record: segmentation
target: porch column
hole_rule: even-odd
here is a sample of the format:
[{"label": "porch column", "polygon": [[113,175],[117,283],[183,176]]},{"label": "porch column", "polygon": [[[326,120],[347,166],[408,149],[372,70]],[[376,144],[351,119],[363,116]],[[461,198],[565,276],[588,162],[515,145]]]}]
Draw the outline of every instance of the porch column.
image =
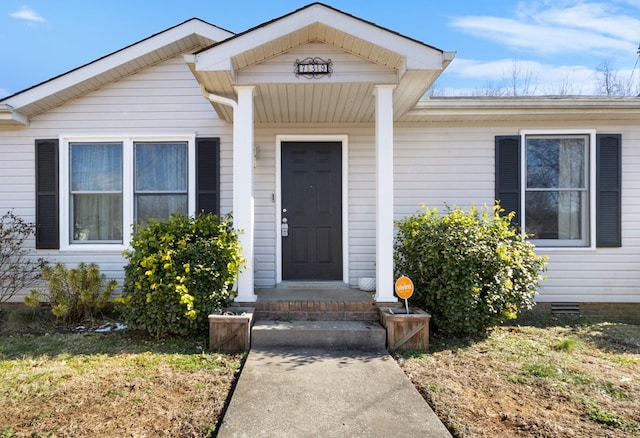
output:
[{"label": "porch column", "polygon": [[238,97],[237,109],[234,115],[233,130],[233,217],[235,229],[243,230],[239,237],[243,255],[247,261],[246,265],[237,278],[237,290],[238,294],[234,301],[243,302],[254,302],[258,299],[254,292],[254,217],[253,180],[253,157],[254,139],[253,102],[254,86],[235,86]]},{"label": "porch column", "polygon": [[375,125],[376,139],[376,244],[376,281],[377,285],[375,298],[377,302],[393,302],[398,301],[394,295],[393,258],[393,127],[393,85],[377,85],[375,89],[376,105],[376,121]]}]

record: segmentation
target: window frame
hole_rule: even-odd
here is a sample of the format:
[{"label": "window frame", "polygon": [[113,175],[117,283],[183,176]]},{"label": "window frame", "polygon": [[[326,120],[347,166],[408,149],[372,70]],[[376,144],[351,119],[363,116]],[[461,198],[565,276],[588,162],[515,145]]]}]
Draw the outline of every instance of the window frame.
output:
[{"label": "window frame", "polygon": [[[133,229],[135,208],[134,203],[134,142],[186,142],[187,146],[188,178],[188,215],[194,215],[196,205],[196,134],[179,134],[147,135],[81,135],[73,134],[60,136],[59,159],[59,180],[60,194],[59,199],[60,213],[59,230],[61,251],[107,251],[120,253],[129,247]],[[123,174],[122,191],[122,216],[123,230],[122,243],[96,243],[82,243],[72,242],[70,226],[71,221],[70,194],[70,143],[99,143],[101,142],[117,142],[122,143]]]},{"label": "window frame", "polygon": [[520,130],[520,153],[522,158],[520,162],[520,185],[522,189],[522,194],[520,198],[520,212],[522,233],[525,234],[526,226],[527,164],[527,137],[547,138],[552,137],[586,137],[588,141],[586,158],[588,162],[586,176],[586,197],[588,205],[584,206],[581,221],[587,227],[583,239],[578,240],[564,239],[540,239],[530,238],[529,240],[537,246],[546,249],[579,250],[596,249],[596,196],[597,192],[596,181],[596,130],[559,130]]}]

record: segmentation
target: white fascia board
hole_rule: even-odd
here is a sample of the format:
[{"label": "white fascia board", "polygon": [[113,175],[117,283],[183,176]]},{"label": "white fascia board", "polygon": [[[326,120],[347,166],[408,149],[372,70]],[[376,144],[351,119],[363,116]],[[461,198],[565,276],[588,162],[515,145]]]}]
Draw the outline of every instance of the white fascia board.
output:
[{"label": "white fascia board", "polygon": [[228,60],[237,55],[269,41],[274,40],[295,31],[319,22],[384,48],[400,54],[407,58],[407,68],[414,69],[443,69],[443,52],[439,50],[368,23],[358,19],[320,5],[314,5],[308,8],[265,25],[217,46],[211,48],[199,54],[196,60],[196,70],[214,70],[218,67],[226,65],[224,61]]},{"label": "white fascia board", "polygon": [[407,69],[442,69],[442,51],[428,46],[420,42],[384,29],[358,19],[324,8],[318,11],[318,21],[361,39],[404,56],[407,60]]},{"label": "white fascia board", "polygon": [[200,35],[213,41],[222,41],[234,34],[197,19],[193,19],[113,53],[77,69],[50,80],[38,86],[9,98],[6,102],[10,104],[15,108],[19,108],[54,94],[126,63],[194,34]]},{"label": "white fascia board", "polygon": [[2,122],[11,122],[8,124],[14,125],[21,125],[28,126],[29,122],[29,118],[16,111],[12,106],[5,104],[0,104],[0,124],[7,124]]},{"label": "white fascia board", "polygon": [[196,68],[196,71],[228,71],[233,72],[234,69],[232,63],[231,58],[218,59],[216,63],[210,64],[205,68],[202,68],[201,65],[199,55],[196,55],[196,58],[194,64]]},{"label": "white fascia board", "polygon": [[457,53],[456,51],[446,51],[448,52],[443,52],[442,57],[442,68],[443,70],[448,67],[448,66],[454,59]]},{"label": "white fascia board", "polygon": [[296,30],[307,26],[317,21],[307,14],[302,15],[294,15],[285,17],[276,22],[265,25],[245,34],[239,36],[222,44],[213,47],[197,55],[195,61],[195,67],[197,71],[215,71],[231,64],[232,57],[272,40],[279,38]]},{"label": "white fascia board", "polygon": [[600,112],[613,115],[615,111],[640,112],[640,99],[633,97],[607,97],[585,96],[562,96],[558,97],[538,96],[526,96],[528,97],[505,98],[451,97],[425,99],[418,102],[411,112],[417,114],[421,111],[431,114],[435,112],[458,112],[462,111],[476,113],[499,114],[514,114],[518,112],[524,114],[532,113],[536,111],[569,113],[578,111]]}]

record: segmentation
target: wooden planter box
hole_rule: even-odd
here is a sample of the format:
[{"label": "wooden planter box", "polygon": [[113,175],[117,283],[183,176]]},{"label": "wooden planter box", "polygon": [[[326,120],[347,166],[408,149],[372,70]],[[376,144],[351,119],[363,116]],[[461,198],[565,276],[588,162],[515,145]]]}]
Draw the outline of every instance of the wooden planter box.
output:
[{"label": "wooden planter box", "polygon": [[250,342],[251,328],[253,324],[255,308],[251,307],[232,307],[222,309],[221,314],[213,314],[208,316],[209,322],[209,349],[212,351],[219,351],[227,353],[237,353],[250,350]]},{"label": "wooden planter box", "polygon": [[387,336],[387,349],[390,351],[414,349],[426,351],[429,347],[429,324],[431,315],[420,309],[414,308],[409,309],[411,313],[407,314],[404,308],[398,308],[380,307],[381,321],[382,325],[385,327]]}]

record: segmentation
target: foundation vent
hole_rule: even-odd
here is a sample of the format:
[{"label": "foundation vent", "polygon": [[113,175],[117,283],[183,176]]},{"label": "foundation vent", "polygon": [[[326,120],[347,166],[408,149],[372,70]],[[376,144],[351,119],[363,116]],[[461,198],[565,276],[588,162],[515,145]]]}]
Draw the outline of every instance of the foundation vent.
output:
[{"label": "foundation vent", "polygon": [[579,303],[571,302],[556,302],[551,304],[551,314],[568,314],[579,315],[581,312]]}]

